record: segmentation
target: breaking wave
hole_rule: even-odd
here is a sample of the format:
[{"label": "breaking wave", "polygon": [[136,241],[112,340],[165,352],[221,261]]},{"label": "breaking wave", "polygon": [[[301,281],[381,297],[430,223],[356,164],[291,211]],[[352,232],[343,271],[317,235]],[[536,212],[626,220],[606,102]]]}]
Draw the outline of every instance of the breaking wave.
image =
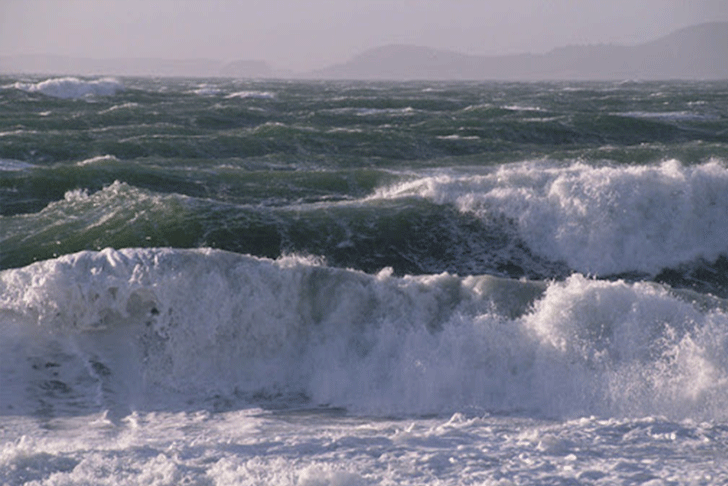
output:
[{"label": "breaking wave", "polygon": [[728,170],[723,162],[715,160],[694,166],[685,166],[673,159],[657,165],[633,166],[596,166],[577,163],[563,167],[537,162],[505,165],[486,175],[458,174],[451,171],[427,176],[418,176],[409,181],[380,189],[373,198],[394,198],[421,197],[439,204],[455,205],[459,211],[476,215],[483,220],[504,218],[515,223],[520,236],[534,253],[555,261],[563,261],[578,272],[600,275],[612,275],[630,272],[656,273],[663,269],[700,259],[711,261],[728,252]]},{"label": "breaking wave", "polygon": [[469,409],[563,417],[590,415],[697,417],[725,417],[728,376],[728,317],[722,300],[677,292],[656,284],[596,281],[577,274],[562,282],[542,283],[482,276],[460,277],[449,274],[396,277],[386,269],[375,275],[327,267],[311,258],[290,257],[268,260],[211,250],[129,249],[78,253],[0,273],[0,387],[0,413],[80,413],[95,410],[118,411],[122,416],[136,410],[205,405],[228,407],[251,403],[344,407],[352,412],[371,414],[417,414]]},{"label": "breaking wave", "polygon": [[61,78],[53,78],[35,83],[16,82],[14,87],[27,92],[38,93],[57,98],[68,99],[82,98],[92,96],[112,96],[119,92],[125,90],[123,84],[117,80],[112,78],[105,78],[93,80],[86,80],[73,77],[63,77]]}]

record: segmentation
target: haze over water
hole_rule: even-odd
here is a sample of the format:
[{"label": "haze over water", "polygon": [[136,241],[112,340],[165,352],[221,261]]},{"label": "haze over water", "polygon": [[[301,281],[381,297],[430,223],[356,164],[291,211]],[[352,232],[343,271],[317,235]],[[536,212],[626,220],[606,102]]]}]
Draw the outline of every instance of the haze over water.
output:
[{"label": "haze over water", "polygon": [[702,23],[728,21],[728,9],[722,0],[702,0],[698,2],[659,0],[597,2],[517,0],[481,2],[473,0],[432,1],[399,0],[391,3],[378,0],[344,1],[313,0],[305,3],[289,0],[276,0],[239,2],[227,0],[195,1],[153,0],[107,0],[91,7],[87,1],[7,0],[0,5],[0,56],[52,55],[94,60],[164,59],[171,60],[264,61],[277,73],[306,73],[344,62],[369,49],[387,45],[412,45],[473,55],[541,54],[563,46],[606,45],[635,45],[653,40],[683,28]]}]

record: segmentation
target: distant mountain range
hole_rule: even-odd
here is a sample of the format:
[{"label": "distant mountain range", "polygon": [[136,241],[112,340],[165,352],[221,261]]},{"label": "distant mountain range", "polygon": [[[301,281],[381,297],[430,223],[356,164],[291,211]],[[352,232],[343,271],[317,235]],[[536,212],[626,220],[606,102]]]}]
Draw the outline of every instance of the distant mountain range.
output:
[{"label": "distant mountain range", "polygon": [[686,28],[650,42],[634,46],[600,45],[563,47],[544,54],[527,54],[503,56],[476,56],[447,51],[404,45],[394,45],[368,50],[346,63],[330,67],[316,72],[314,77],[349,79],[382,79],[403,80],[412,79],[435,80],[458,79],[481,80],[578,80],[651,79],[728,79],[728,22],[702,24]]},{"label": "distant mountain range", "polygon": [[408,45],[389,45],[368,50],[343,63],[312,72],[298,73],[276,70],[263,61],[243,60],[228,63],[207,59],[184,60],[146,59],[86,59],[56,56],[0,56],[0,73],[13,73],[101,75],[266,78],[393,80],[602,80],[728,79],[728,22],[715,22],[685,28],[650,42],[632,46],[608,45],[569,46],[555,49],[545,54],[525,54],[501,56],[480,56]]}]

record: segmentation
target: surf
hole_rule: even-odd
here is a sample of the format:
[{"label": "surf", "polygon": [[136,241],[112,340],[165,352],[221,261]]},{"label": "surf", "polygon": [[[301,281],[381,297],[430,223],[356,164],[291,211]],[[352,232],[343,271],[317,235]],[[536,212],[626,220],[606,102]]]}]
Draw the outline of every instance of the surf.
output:
[{"label": "surf", "polygon": [[124,90],[124,85],[119,81],[113,78],[104,78],[87,80],[74,77],[62,77],[58,78],[52,78],[34,83],[30,82],[16,82],[13,86],[17,89],[31,93],[40,93],[50,97],[64,99],[75,99],[84,98],[92,96],[112,96]]},{"label": "surf", "polygon": [[554,261],[563,261],[573,270],[581,273],[605,276],[636,272],[653,276],[665,269],[700,260],[714,261],[728,252],[728,171],[723,161],[717,159],[695,165],[685,165],[674,159],[657,164],[639,165],[597,165],[574,162],[563,164],[541,161],[506,164],[484,174],[459,173],[452,170],[423,175],[413,174],[402,182],[377,189],[372,199],[424,198],[437,204],[453,206],[463,213],[472,214],[486,222],[504,218],[515,226],[517,233],[533,253]]},{"label": "surf", "polygon": [[397,277],[387,270],[374,274],[328,267],[315,259],[292,256],[271,260],[212,250],[111,249],[100,252],[82,252],[0,273],[0,327],[2,335],[2,389],[1,413],[74,414],[117,409],[120,416],[139,410],[181,410],[198,407],[247,407],[264,402],[279,406],[342,407],[352,413],[371,415],[446,413],[464,409],[493,413],[527,413],[536,417],[629,416],[661,415],[673,418],[725,419],[722,404],[728,396],[728,363],[721,352],[728,337],[728,316],[721,298],[696,299],[658,284],[597,281],[576,274],[562,282],[533,282],[484,276],[428,275]]}]

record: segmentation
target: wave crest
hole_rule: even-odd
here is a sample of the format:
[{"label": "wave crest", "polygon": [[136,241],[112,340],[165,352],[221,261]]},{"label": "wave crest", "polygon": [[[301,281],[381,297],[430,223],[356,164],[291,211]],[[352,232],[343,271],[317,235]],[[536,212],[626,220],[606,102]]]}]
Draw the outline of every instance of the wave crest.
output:
[{"label": "wave crest", "polygon": [[612,275],[630,272],[658,273],[662,269],[701,259],[712,261],[728,251],[728,170],[722,162],[716,160],[693,166],[685,166],[671,159],[658,165],[597,167],[578,163],[565,167],[536,163],[508,165],[486,175],[441,174],[420,178],[379,191],[374,198],[422,197],[440,204],[453,204],[461,211],[475,214],[484,219],[505,217],[516,224],[520,236],[535,254],[557,261],[563,261],[578,272],[600,275]]},{"label": "wave crest", "polygon": [[36,83],[27,83],[19,82],[15,83],[14,87],[27,92],[38,93],[57,98],[68,99],[82,98],[92,96],[112,96],[119,92],[125,90],[123,84],[117,80],[112,78],[105,78],[93,80],[85,80],[74,77],[63,77],[61,78],[53,78]]},{"label": "wave crest", "polygon": [[39,405],[76,410],[81,406],[129,410],[180,407],[212,401],[233,404],[268,400],[334,406],[369,414],[448,413],[454,410],[519,411],[563,417],[594,415],[724,417],[728,368],[723,351],[728,340],[728,321],[723,300],[697,303],[657,284],[594,281],[577,274],[563,282],[547,284],[482,276],[460,277],[448,274],[398,278],[386,270],[374,275],[322,266],[320,262],[294,257],[273,261],[211,250],[131,249],[122,251],[84,252],[0,273],[0,386],[10,392],[0,395],[0,412],[10,409],[32,410]]}]

